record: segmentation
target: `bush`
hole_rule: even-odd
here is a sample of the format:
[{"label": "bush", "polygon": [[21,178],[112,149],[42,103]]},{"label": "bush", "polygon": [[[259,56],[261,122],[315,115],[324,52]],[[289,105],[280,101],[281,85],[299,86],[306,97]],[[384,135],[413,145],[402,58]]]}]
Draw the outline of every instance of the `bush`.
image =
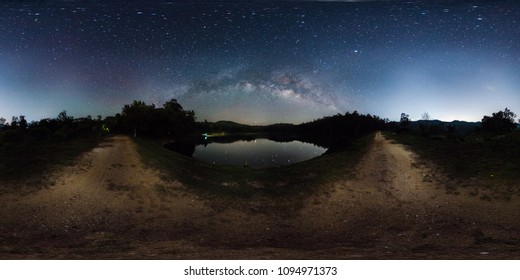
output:
[{"label": "bush", "polygon": [[490,116],[484,116],[482,120],[482,128],[484,132],[501,134],[513,132],[517,127],[515,120],[516,114],[505,107],[505,110],[494,113]]}]

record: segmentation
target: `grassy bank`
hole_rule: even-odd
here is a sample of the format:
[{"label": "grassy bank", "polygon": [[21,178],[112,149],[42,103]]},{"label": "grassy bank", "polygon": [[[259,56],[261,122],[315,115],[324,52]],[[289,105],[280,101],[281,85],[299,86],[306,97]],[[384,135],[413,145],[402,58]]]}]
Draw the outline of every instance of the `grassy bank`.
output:
[{"label": "grassy bank", "polygon": [[[425,137],[409,133],[398,134],[385,131],[385,137],[409,146],[424,159],[432,161],[444,171],[456,184],[448,186],[452,188],[477,186],[490,190],[493,197],[509,199],[513,194],[520,195],[520,151],[520,131],[502,136],[488,136],[477,134],[462,137]],[[490,197],[482,196],[483,200]],[[477,190],[474,195],[479,195]]]},{"label": "grassy bank", "polygon": [[27,186],[39,186],[47,180],[48,176],[55,168],[72,163],[74,159],[82,153],[94,148],[99,142],[101,138],[93,136],[91,137],[83,137],[65,141],[47,142],[23,141],[16,143],[0,143],[0,184],[7,185],[7,183],[26,183]]},{"label": "grassy bank", "polygon": [[319,185],[342,179],[351,176],[353,167],[365,153],[374,136],[371,134],[360,139],[355,145],[343,150],[328,154],[306,161],[283,167],[259,169],[255,168],[235,166],[219,166],[195,160],[166,149],[157,142],[144,139],[136,139],[142,157],[146,164],[160,169],[164,175],[165,179],[178,180],[184,185],[192,190],[202,194],[236,197],[249,197],[258,194],[274,197],[280,197],[290,194],[306,192]]}]

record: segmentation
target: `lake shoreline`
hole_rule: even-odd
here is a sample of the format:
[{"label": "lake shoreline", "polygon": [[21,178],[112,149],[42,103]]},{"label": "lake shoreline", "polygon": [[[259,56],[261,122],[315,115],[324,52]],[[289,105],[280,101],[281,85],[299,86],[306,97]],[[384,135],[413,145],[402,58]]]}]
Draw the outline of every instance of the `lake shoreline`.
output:
[{"label": "lake shoreline", "polygon": [[301,136],[293,135],[270,134],[264,133],[242,133],[224,134],[203,134],[202,137],[196,137],[189,139],[169,142],[163,145],[165,148],[192,158],[213,164],[243,166],[259,168],[283,166],[310,159],[321,155],[327,151],[327,149],[316,144],[305,142]]}]

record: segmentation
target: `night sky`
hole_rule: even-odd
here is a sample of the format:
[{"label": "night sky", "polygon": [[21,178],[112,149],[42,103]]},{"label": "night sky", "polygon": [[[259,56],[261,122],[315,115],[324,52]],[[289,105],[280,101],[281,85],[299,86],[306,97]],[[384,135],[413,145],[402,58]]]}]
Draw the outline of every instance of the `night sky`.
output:
[{"label": "night sky", "polygon": [[131,3],[119,2],[34,2],[0,4],[0,116],[10,120],[12,115],[25,115],[28,120],[55,117],[63,110],[76,117],[113,115],[135,99],[159,105],[175,97],[186,109],[194,110],[199,121],[230,120],[248,124],[297,123],[348,111],[373,114],[396,121],[404,111],[413,119],[420,119],[422,113],[428,112],[433,119],[476,121],[506,107],[520,114],[520,3],[496,1],[390,1],[376,2],[334,1],[176,2]]}]

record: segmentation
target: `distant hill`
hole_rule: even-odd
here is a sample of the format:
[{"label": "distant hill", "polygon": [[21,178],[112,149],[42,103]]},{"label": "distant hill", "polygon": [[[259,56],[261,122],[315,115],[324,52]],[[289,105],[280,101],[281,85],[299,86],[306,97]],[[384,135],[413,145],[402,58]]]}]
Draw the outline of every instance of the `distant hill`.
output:
[{"label": "distant hill", "polygon": [[231,121],[219,121],[215,122],[197,122],[197,126],[199,131],[205,133],[211,132],[212,133],[218,132],[235,133],[254,133],[261,132],[262,128],[261,126],[254,126],[242,124]]},{"label": "distant hill", "polygon": [[438,120],[420,120],[411,122],[410,127],[413,129],[419,130],[421,125],[428,126],[436,126],[443,127],[446,129],[449,127],[453,127],[456,133],[461,134],[465,134],[473,132],[477,129],[481,127],[481,122],[469,122],[456,120],[451,122],[446,122]]},{"label": "distant hill", "polygon": [[242,124],[231,121],[219,121],[215,122],[197,122],[198,130],[202,133],[215,133],[219,132],[234,133],[265,133],[288,134],[296,134],[298,131],[298,125],[283,123],[262,126],[260,125],[250,125]]},{"label": "distant hill", "polygon": [[[222,120],[224,121],[210,122],[198,122],[197,126],[201,132],[216,132],[239,133],[283,133],[287,134],[294,133],[298,133],[301,125],[297,125],[285,123],[274,124],[265,126],[255,125],[255,126],[237,123],[237,122]],[[418,121],[414,121],[410,123],[410,128],[416,130],[420,130],[421,124],[425,127],[437,126],[441,129],[446,130],[450,127],[453,127],[456,133],[461,134],[465,134],[470,133],[481,127],[481,122],[469,122],[456,120],[454,121],[448,122],[437,120],[420,120]],[[398,122],[392,122],[390,126],[394,125],[398,125]]]}]

